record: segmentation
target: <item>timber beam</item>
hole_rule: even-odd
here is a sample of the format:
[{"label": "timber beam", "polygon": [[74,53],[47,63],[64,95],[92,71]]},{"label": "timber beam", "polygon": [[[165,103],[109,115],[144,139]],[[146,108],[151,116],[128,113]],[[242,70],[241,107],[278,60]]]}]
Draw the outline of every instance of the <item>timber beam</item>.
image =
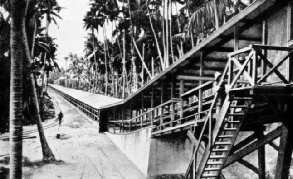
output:
[{"label": "timber beam", "polygon": [[197,76],[180,75],[178,75],[177,78],[179,80],[188,80],[203,81],[215,81],[215,78],[211,77]]},{"label": "timber beam", "polygon": [[230,165],[247,155],[256,150],[260,147],[266,144],[271,141],[272,141],[281,136],[282,132],[282,126],[265,135],[261,137],[256,141],[254,142],[230,156],[227,159],[224,165],[224,168]]},{"label": "timber beam", "polygon": [[292,159],[292,157],[291,159],[293,147],[292,138],[292,133],[289,129],[289,127],[284,125],[282,128],[282,132],[281,136],[279,149],[278,156],[277,165],[275,175],[275,179],[288,179],[289,175],[289,171]]},{"label": "timber beam", "polygon": [[257,174],[259,174],[259,169],[255,166],[247,161],[243,159],[239,159],[237,162],[243,165]]}]

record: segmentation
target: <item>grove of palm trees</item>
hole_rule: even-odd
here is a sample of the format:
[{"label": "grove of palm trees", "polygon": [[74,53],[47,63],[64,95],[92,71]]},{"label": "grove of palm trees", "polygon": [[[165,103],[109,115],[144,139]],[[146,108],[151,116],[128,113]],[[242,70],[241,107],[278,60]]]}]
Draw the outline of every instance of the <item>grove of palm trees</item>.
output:
[{"label": "grove of palm trees", "polygon": [[[79,58],[75,55],[69,54],[68,60],[72,61],[66,72],[66,76],[67,82],[63,80],[59,80],[59,84],[65,85],[67,84],[71,87],[81,89],[95,93],[103,94],[119,98],[125,98],[133,93],[149,81],[155,78],[157,74],[161,73],[178,60],[185,54],[211,34],[218,28],[252,2],[248,1],[228,0],[185,1],[177,0],[172,1],[162,0],[92,0],[90,3],[90,8],[84,17],[84,29],[89,32],[84,43],[84,57]],[[79,86],[83,83],[83,87]]]},{"label": "grove of palm trees", "polygon": [[[42,150],[43,161],[48,163],[57,161],[44,133],[43,122],[48,119],[48,114],[53,103],[52,99],[48,93],[48,83],[54,83],[67,87],[116,98],[125,99],[163,72],[182,58],[192,49],[213,33],[235,15],[253,2],[249,0],[90,0],[83,3],[89,3],[89,9],[83,16],[84,29],[88,34],[84,42],[74,42],[84,44],[84,54],[79,54],[72,52],[65,58],[66,64],[65,68],[58,65],[58,60],[64,60],[57,58],[58,46],[55,42],[55,38],[50,36],[50,26],[58,25],[57,20],[63,20],[59,13],[63,8],[58,4],[58,0],[0,0],[0,59],[1,63],[0,72],[0,106],[1,110],[0,117],[0,134],[10,132],[9,143],[9,162],[10,166],[9,179],[15,179],[22,178],[23,125],[36,124]],[[58,115],[55,110],[54,116]]]}]

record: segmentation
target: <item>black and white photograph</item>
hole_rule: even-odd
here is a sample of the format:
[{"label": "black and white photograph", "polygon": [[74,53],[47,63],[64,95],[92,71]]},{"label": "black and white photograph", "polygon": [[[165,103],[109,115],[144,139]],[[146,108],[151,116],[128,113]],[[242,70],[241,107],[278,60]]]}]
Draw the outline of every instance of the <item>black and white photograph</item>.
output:
[{"label": "black and white photograph", "polygon": [[293,179],[293,0],[0,0],[0,179]]}]

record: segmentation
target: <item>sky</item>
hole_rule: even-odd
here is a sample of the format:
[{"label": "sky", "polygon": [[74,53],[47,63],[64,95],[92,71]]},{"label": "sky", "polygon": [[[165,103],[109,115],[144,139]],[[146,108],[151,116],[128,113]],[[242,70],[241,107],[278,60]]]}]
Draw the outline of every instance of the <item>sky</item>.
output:
[{"label": "sky", "polygon": [[64,57],[68,57],[70,52],[79,56],[83,56],[84,42],[86,37],[88,33],[83,27],[84,26],[83,19],[86,13],[89,9],[89,0],[58,0],[59,5],[64,8],[58,13],[63,19],[57,19],[58,26],[51,22],[49,30],[49,35],[56,39],[55,42],[58,46],[57,58],[57,62],[60,66],[65,67],[65,62]]}]

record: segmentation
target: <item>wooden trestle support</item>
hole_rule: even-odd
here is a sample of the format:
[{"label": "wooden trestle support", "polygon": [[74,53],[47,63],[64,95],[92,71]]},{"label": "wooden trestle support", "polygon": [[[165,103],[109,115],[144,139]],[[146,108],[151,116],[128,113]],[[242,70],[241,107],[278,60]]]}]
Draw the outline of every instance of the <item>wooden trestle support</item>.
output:
[{"label": "wooden trestle support", "polygon": [[[223,96],[220,91],[216,93],[205,121],[203,125],[194,128],[201,131],[200,136],[194,136],[194,131],[189,131],[188,135],[194,143],[194,148],[192,156],[186,173],[185,178],[195,179],[209,178],[211,179],[224,178],[221,172],[224,168],[236,162],[242,164],[252,170],[258,175],[260,179],[265,179],[265,145],[268,144],[278,150],[278,158],[275,176],[276,179],[288,179],[289,170],[291,163],[291,159],[293,146],[291,137],[292,133],[292,123],[288,116],[293,116],[291,111],[292,105],[292,89],[289,82],[278,69],[279,66],[292,56],[292,48],[257,45],[251,45],[251,46],[229,54],[229,60],[222,77],[219,85],[226,90],[224,94],[225,99],[216,115],[215,113],[217,101],[222,100]],[[273,65],[262,53],[262,50],[279,50],[289,52]],[[258,168],[242,158],[254,151],[258,151]],[[235,145],[236,139],[240,130],[245,130],[254,131],[254,134],[239,142]],[[271,131],[264,135],[264,124],[272,123],[279,121],[280,125]],[[274,73],[281,81],[277,84],[268,84],[262,82]],[[259,76],[257,71],[258,65],[261,60],[267,66],[262,69],[271,68]],[[205,142],[205,153],[199,156],[198,152],[202,142]],[[279,147],[272,141],[281,136]],[[239,61],[241,56],[246,60]],[[196,161],[200,161],[197,165]]]}]

